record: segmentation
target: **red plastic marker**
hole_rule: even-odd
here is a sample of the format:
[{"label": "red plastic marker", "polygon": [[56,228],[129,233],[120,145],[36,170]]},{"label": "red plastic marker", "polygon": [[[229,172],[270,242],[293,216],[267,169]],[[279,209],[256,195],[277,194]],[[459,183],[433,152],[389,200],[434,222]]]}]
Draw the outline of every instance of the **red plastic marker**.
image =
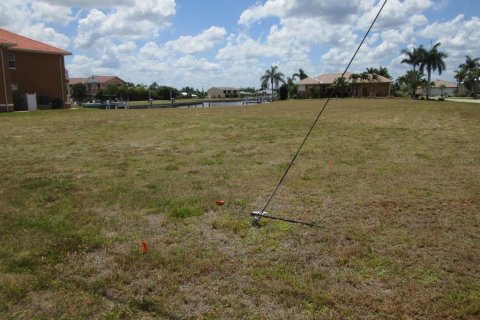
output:
[{"label": "red plastic marker", "polygon": [[216,200],[216,204],[220,206],[224,205],[224,200]]},{"label": "red plastic marker", "polygon": [[144,239],[143,241],[142,239],[142,244],[141,253],[144,254],[147,252],[147,244]]}]

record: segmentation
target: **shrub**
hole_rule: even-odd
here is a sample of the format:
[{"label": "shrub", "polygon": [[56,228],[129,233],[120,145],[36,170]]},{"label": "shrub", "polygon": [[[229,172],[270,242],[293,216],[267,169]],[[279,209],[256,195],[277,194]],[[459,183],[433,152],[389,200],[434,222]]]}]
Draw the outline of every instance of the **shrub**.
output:
[{"label": "shrub", "polygon": [[14,91],[16,92],[13,92],[13,99],[14,109],[17,110],[26,110],[26,103],[27,103],[25,98],[23,94],[22,96],[18,91]]},{"label": "shrub", "polygon": [[54,109],[59,109],[63,108],[64,105],[63,100],[64,99],[58,98],[54,98],[51,102],[51,108]]},{"label": "shrub", "polygon": [[288,98],[288,89],[287,85],[284,84],[279,88],[280,100],[287,100]]},{"label": "shrub", "polygon": [[50,100],[48,96],[42,95],[37,97],[37,104],[40,105],[46,105],[50,104]]}]

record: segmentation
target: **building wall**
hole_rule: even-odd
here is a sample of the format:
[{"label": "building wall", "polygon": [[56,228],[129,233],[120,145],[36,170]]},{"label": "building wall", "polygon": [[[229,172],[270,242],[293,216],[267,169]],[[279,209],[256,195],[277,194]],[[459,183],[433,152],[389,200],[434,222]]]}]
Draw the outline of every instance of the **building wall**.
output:
[{"label": "building wall", "polygon": [[215,88],[211,88],[207,91],[208,93],[208,97],[211,98],[223,98],[221,99],[230,98],[236,98],[240,97],[240,89],[230,88],[217,88],[213,87]]},{"label": "building wall", "polygon": [[454,96],[457,94],[458,90],[457,88],[445,88],[442,90],[441,88],[435,87],[433,87],[429,90],[431,91],[430,94],[432,96],[440,96],[442,95],[442,91],[444,96]]},{"label": "building wall", "polygon": [[[385,97],[390,96],[390,83],[357,83],[354,90],[352,84],[345,88],[337,90],[333,96],[334,97],[349,97],[353,96],[358,97]],[[297,96],[300,98],[325,98],[329,97],[333,89],[333,85],[315,85],[304,85],[298,86]]]},{"label": "building wall", "polygon": [[[13,98],[11,92],[11,88],[10,71],[8,65],[8,52],[7,47],[0,47],[0,52],[1,50],[0,56],[0,111],[13,111]],[[1,59],[2,55],[4,59]],[[6,96],[5,94],[6,91]]]},{"label": "building wall", "polygon": [[15,54],[16,68],[10,70],[12,84],[16,84],[19,94],[23,95],[27,93],[36,93],[37,98],[44,96],[51,100],[61,98],[67,105],[67,96],[68,92],[67,83],[65,77],[66,75],[64,61],[64,57],[60,55],[47,54],[28,52],[16,51],[12,50]]},{"label": "building wall", "polygon": [[390,83],[357,83],[356,86],[356,96],[359,97],[385,97],[390,96]]},{"label": "building wall", "polygon": [[208,90],[208,97],[211,98],[225,98],[225,96],[222,89],[216,88],[212,88]]}]

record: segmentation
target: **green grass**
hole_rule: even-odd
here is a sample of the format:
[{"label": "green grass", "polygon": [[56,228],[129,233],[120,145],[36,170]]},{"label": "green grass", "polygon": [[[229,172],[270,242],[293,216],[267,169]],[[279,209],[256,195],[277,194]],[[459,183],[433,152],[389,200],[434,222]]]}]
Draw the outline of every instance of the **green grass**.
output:
[{"label": "green grass", "polygon": [[[260,228],[251,227],[250,211],[262,209],[324,101],[318,100],[290,101],[258,106],[196,109],[132,110],[62,110],[0,114],[0,319],[84,319],[191,318],[368,319],[477,319],[480,315],[480,209],[480,108],[474,104],[380,99],[334,99],[316,127],[268,211],[275,215],[317,222],[318,229],[263,219]],[[141,240],[148,242],[148,253],[140,254]],[[226,201],[224,206],[215,205],[217,198]]]}]

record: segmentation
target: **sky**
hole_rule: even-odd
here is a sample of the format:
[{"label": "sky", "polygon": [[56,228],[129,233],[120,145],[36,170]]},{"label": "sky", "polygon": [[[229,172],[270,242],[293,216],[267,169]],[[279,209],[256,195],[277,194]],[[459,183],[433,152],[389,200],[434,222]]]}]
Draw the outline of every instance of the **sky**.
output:
[{"label": "sky", "polygon": [[[206,90],[212,86],[259,87],[262,74],[274,64],[288,78],[301,68],[310,76],[343,71],[384,0],[131,0],[1,0],[0,5],[0,28],[8,30],[69,51],[73,54],[65,58],[70,77],[87,77],[91,75],[115,75],[129,82],[149,85],[153,83],[181,88],[187,86]],[[480,57],[480,0],[389,0],[378,21],[349,71],[362,72],[368,67],[386,66],[394,78],[403,75],[409,66],[401,63],[401,50],[423,44],[427,48],[436,43],[441,42],[440,50],[447,53],[446,69],[441,76],[435,74],[432,78],[453,81],[454,72],[467,56]]]}]

